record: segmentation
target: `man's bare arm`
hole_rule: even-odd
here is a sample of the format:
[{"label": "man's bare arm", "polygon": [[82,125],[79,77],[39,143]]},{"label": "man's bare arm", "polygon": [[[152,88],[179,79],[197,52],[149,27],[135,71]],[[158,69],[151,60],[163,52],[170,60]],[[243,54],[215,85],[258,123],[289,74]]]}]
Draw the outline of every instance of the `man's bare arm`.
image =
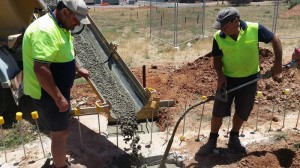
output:
[{"label": "man's bare arm", "polygon": [[274,35],[273,39],[271,41],[275,57],[274,64],[272,68],[272,73],[273,77],[274,77],[282,72],[282,47],[280,39],[275,35]]}]

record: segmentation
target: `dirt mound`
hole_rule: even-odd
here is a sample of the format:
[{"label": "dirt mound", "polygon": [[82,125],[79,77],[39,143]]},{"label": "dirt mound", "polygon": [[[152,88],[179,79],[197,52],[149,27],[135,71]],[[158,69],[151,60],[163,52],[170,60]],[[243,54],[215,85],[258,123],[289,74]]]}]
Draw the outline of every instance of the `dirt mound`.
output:
[{"label": "dirt mound", "polygon": [[300,16],[300,4],[299,4],[295,6],[289,10],[281,14],[280,17],[285,18],[287,18],[295,16]]},{"label": "dirt mound", "polygon": [[[193,62],[188,63],[184,65],[179,69],[175,69],[174,67],[160,67],[157,69],[149,69],[147,76],[147,82],[148,86],[157,89],[158,95],[161,99],[174,99],[177,103],[181,103],[188,99],[196,100],[203,95],[214,95],[216,90],[217,77],[213,65],[213,59],[210,53],[202,57],[199,58]],[[282,104],[281,102],[286,100],[283,91],[287,88],[291,90],[289,97],[289,104],[288,108],[295,108],[300,96],[298,87],[299,83],[299,75],[297,75],[297,70],[284,71],[276,80],[271,79],[261,80],[258,83],[258,90],[263,92],[263,105],[271,104],[271,100],[278,104]],[[259,50],[262,73],[264,73],[272,67],[274,58],[273,57],[273,53],[267,49],[261,49]],[[141,72],[133,71],[140,80],[141,78]],[[165,71],[172,71],[168,73]]]}]

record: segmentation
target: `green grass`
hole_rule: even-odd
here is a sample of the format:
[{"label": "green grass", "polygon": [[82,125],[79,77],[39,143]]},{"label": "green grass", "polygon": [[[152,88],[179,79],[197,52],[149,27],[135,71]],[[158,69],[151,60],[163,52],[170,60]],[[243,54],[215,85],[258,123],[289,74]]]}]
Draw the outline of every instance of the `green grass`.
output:
[{"label": "green grass", "polygon": [[280,133],[282,134],[278,134],[274,136],[275,141],[277,141],[288,140],[289,138],[287,133]]},{"label": "green grass", "polygon": [[[24,144],[34,141],[37,137],[37,133],[35,128],[36,127],[27,122],[21,121],[21,122],[15,123],[13,124],[12,128],[5,132],[3,137],[1,137],[0,146],[3,151],[4,145],[6,149],[11,149],[21,145]],[[21,123],[21,129],[20,127],[20,123]]]},{"label": "green grass", "polygon": [[293,148],[297,150],[299,150],[300,148],[300,144],[299,143],[295,143],[294,145],[293,143]]},{"label": "green grass", "polygon": [[84,79],[86,78],[81,78],[83,77],[75,79],[74,84],[74,85],[79,84],[85,84],[88,82]]}]

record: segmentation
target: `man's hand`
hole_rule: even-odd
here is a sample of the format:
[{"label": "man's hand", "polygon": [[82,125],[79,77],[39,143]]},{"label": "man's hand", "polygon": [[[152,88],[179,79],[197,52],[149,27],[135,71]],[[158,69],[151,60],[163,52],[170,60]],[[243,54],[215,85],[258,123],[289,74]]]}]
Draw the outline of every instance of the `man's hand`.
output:
[{"label": "man's hand", "polygon": [[86,80],[89,76],[89,71],[86,69],[81,67],[77,69],[77,71],[78,75],[85,78]]},{"label": "man's hand", "polygon": [[60,97],[56,99],[55,98],[55,102],[59,109],[59,112],[65,112],[70,109],[70,105],[67,100],[66,100],[64,96],[63,96],[61,97]]},{"label": "man's hand", "polygon": [[280,74],[281,72],[282,74],[283,68],[282,70],[282,65],[280,64],[276,65],[275,63],[271,69],[272,75],[273,78]]}]

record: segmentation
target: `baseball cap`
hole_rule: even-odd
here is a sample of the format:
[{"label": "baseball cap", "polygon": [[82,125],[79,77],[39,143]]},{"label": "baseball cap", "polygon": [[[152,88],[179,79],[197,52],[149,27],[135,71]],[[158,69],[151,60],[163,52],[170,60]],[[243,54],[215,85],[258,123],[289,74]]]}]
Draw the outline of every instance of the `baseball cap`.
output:
[{"label": "baseball cap", "polygon": [[90,22],[88,18],[87,19],[87,14],[88,10],[85,2],[83,1],[85,0],[62,0],[62,1],[67,8],[71,11],[74,12],[77,18],[80,22],[80,23],[85,24],[90,24]]},{"label": "baseball cap", "polygon": [[239,12],[236,8],[232,7],[227,7],[229,8],[225,8],[220,11],[219,12],[217,16],[217,20],[215,22],[212,27],[216,29],[220,29],[226,24],[230,21],[231,21],[235,18],[238,17],[238,18],[240,17]]}]

